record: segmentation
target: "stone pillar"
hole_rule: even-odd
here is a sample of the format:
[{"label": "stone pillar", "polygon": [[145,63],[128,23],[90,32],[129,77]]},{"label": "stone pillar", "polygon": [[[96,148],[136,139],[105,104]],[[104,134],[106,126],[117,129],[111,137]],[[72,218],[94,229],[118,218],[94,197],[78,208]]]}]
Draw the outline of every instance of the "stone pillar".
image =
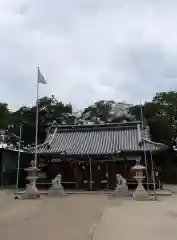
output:
[{"label": "stone pillar", "polygon": [[40,170],[41,169],[39,169],[34,165],[34,161],[31,162],[31,167],[29,167],[26,169],[24,170],[28,172],[27,180],[29,180],[29,184],[26,185],[26,189],[24,193],[22,193],[21,198],[24,199],[35,199],[40,198],[40,193],[37,188],[36,185],[36,181],[38,178],[38,174]]},{"label": "stone pillar", "polygon": [[142,182],[145,177],[144,178],[143,172],[147,169],[144,166],[140,165],[141,164],[137,162],[135,166],[131,169],[134,171],[135,171],[135,176],[133,177],[137,180],[138,184],[138,185],[135,191],[134,190],[133,196],[134,200],[141,201],[145,201],[149,200],[149,196],[147,192],[144,188]]}]

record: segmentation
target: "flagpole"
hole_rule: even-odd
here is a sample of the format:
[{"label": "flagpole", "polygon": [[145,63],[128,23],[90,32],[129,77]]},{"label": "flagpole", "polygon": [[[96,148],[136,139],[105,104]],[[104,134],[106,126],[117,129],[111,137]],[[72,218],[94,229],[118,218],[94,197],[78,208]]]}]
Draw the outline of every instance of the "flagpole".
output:
[{"label": "flagpole", "polygon": [[39,110],[38,106],[39,94],[39,66],[37,69],[37,85],[36,100],[36,127],[35,142],[35,161],[34,159],[35,163],[35,167],[37,167],[37,153],[38,137],[38,122]]},{"label": "flagpole", "polygon": [[18,193],[19,185],[19,179],[20,167],[20,163],[21,151],[21,147],[22,133],[22,122],[20,122],[20,133],[19,140],[18,153],[17,168],[16,183],[16,195]]},{"label": "flagpole", "polygon": [[146,153],[146,149],[144,148],[146,148],[144,140],[145,139],[144,128],[144,118],[143,113],[142,102],[140,99],[140,107],[141,121],[142,128],[143,138],[143,147],[144,157],[146,168],[146,176],[147,182],[146,180],[147,184],[147,189],[149,193],[149,183],[148,168]]}]

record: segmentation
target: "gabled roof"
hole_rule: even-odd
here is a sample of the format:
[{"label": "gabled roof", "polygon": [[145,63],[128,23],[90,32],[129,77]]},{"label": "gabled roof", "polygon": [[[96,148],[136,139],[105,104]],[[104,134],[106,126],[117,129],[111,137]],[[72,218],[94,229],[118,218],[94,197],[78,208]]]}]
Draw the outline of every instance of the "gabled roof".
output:
[{"label": "gabled roof", "polygon": [[[38,154],[52,154],[61,153],[65,154],[69,156],[80,155],[110,155],[117,154],[123,152],[144,151],[144,149],[147,151],[158,151],[162,149],[167,148],[167,146],[161,143],[156,143],[151,141],[149,132],[147,128],[141,129],[140,122],[129,122],[131,123],[111,124],[83,125],[74,125],[52,126],[49,131],[46,139],[44,143],[38,146]],[[30,150],[34,152],[34,148]]]}]

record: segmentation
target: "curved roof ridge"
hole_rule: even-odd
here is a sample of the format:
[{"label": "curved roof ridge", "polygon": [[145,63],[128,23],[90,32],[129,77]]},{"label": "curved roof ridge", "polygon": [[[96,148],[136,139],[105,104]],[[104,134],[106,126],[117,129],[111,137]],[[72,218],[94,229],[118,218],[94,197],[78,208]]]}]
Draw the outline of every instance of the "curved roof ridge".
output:
[{"label": "curved roof ridge", "polygon": [[[57,127],[52,135],[50,132],[48,135],[48,140],[45,140],[45,142],[41,144],[37,145],[37,149],[38,149],[45,146],[46,145],[51,145],[52,142],[57,132]],[[36,148],[34,147],[29,148],[25,149],[28,151],[28,150],[32,150]]]},{"label": "curved roof ridge", "polygon": [[161,146],[163,146],[167,148],[169,147],[166,145],[166,144],[158,142],[155,142],[149,139],[143,139],[144,141],[154,144]]},{"label": "curved roof ridge", "polygon": [[128,129],[133,128],[137,128],[137,125],[141,122],[129,122],[127,123],[117,123],[103,124],[85,125],[61,125],[50,127],[50,131],[51,133],[53,128],[54,130],[57,126],[58,132],[77,132],[88,131],[104,131],[112,129],[115,130]]},{"label": "curved roof ridge", "polygon": [[108,127],[112,127],[127,126],[137,125],[137,124],[142,122],[139,121],[134,121],[130,122],[125,122],[109,123],[94,124],[90,124],[76,125],[64,125],[66,124],[60,125],[51,125],[51,128],[56,128],[56,127],[60,129],[70,129],[74,128],[79,129],[89,128],[91,129],[95,127],[97,128],[101,127],[100,128]]}]

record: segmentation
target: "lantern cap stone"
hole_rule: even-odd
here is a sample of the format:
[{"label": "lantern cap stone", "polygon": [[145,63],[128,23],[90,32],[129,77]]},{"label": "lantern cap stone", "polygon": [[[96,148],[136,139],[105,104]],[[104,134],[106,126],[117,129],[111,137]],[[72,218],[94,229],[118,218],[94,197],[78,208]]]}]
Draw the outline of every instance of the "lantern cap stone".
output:
[{"label": "lantern cap stone", "polygon": [[133,167],[132,166],[132,170],[145,170],[147,168],[145,166],[138,164],[136,165]]},{"label": "lantern cap stone", "polygon": [[40,169],[36,167],[29,167],[24,170],[26,171],[31,172],[34,171],[32,172],[39,171],[40,171]]}]

